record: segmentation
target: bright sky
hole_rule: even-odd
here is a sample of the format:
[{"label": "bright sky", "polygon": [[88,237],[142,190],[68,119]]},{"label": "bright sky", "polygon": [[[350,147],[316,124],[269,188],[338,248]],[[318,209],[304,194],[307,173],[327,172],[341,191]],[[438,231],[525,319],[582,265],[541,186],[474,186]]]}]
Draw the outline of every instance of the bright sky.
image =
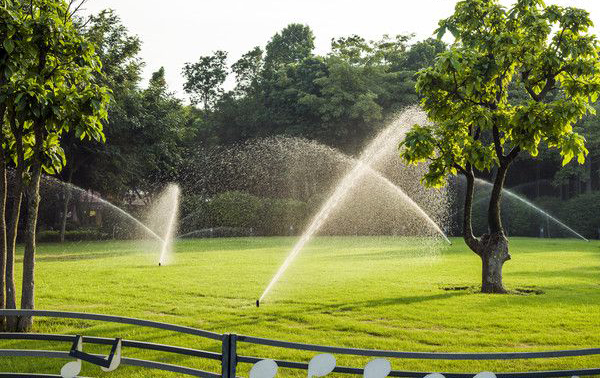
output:
[{"label": "bright sky", "polygon": [[[331,38],[356,34],[369,39],[376,39],[385,34],[393,35],[415,33],[418,40],[432,36],[439,20],[452,14],[456,0],[371,0],[365,1],[333,0],[113,0],[88,0],[84,12],[90,14],[109,8],[115,10],[131,33],[139,36],[143,42],[141,55],[146,63],[144,74],[145,78],[162,66],[166,69],[167,80],[172,91],[183,97],[181,70],[185,62],[194,62],[202,55],[209,55],[215,50],[226,50],[229,54],[229,64],[233,63],[244,53],[257,45],[263,47],[273,35],[292,22],[308,24],[315,34],[317,53],[329,52]],[[595,32],[600,30],[600,0],[545,0],[549,4],[555,4],[585,8],[589,11],[596,25]],[[513,0],[500,0],[508,7]]]}]

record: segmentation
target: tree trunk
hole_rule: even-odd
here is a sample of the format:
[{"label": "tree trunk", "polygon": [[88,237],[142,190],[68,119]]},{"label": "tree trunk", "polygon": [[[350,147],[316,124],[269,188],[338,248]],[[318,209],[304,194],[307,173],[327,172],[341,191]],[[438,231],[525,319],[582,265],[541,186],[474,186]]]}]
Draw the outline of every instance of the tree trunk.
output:
[{"label": "tree trunk", "polygon": [[508,240],[503,233],[496,233],[492,234],[487,234],[482,237],[482,247],[480,256],[482,261],[482,293],[507,293],[503,285],[502,276],[502,269],[505,262],[510,259]]},{"label": "tree trunk", "polygon": [[479,254],[480,245],[480,241],[474,236],[472,226],[472,209],[474,190],[474,174],[471,166],[468,164],[465,171],[466,185],[464,209],[463,220],[463,237],[468,247],[476,253]]},{"label": "tree trunk", "polygon": [[[64,185],[64,202],[62,215],[61,219],[60,240],[61,244],[65,242],[65,238],[67,219],[67,215],[69,207],[71,196],[71,189],[69,185]],[[68,179],[68,183],[71,184],[74,170],[72,167],[69,171]]]},{"label": "tree trunk", "polygon": [[[9,227],[7,231],[8,240],[7,247],[5,276],[6,284],[6,309],[16,309],[16,288],[14,276],[14,264],[16,247],[16,243],[22,198],[22,187],[17,176],[14,192],[13,204],[11,214],[11,219]],[[7,317],[7,328],[10,332],[16,330],[17,319],[14,317]],[[17,168],[17,175],[19,175],[21,170]]]},{"label": "tree trunk", "polygon": [[[17,127],[13,112],[9,116],[9,120],[16,141],[15,146],[18,160],[15,172],[15,183],[13,191],[13,199],[10,222],[7,232],[7,247],[5,276],[6,284],[6,309],[16,309],[16,289],[14,277],[14,264],[17,238],[22,198],[24,157],[23,153],[22,136],[21,130]],[[12,331],[16,331],[17,325],[17,317],[7,317],[7,330]]]},{"label": "tree trunk", "polygon": [[504,230],[502,225],[501,212],[501,208],[502,192],[508,169],[508,166],[500,166],[497,171],[493,187],[490,198],[490,201],[488,209],[488,218],[489,234],[495,234],[500,233],[504,236]]},{"label": "tree trunk", "polygon": [[475,238],[473,234],[471,220],[473,193],[474,195],[474,175],[471,167],[468,165],[464,173],[467,181],[465,200],[463,226],[463,235],[465,242],[473,252],[475,252],[482,259],[482,280],[481,293],[506,293],[502,280],[502,269],[504,262],[510,259],[508,244],[502,225],[500,209],[500,205],[502,194],[502,190],[508,169],[508,165],[502,166],[498,169],[492,192],[488,214],[488,220],[490,232],[484,235],[480,238]]},{"label": "tree trunk", "polygon": [[505,293],[506,291],[503,285],[502,278],[502,270],[503,264],[511,258],[509,251],[509,246],[502,223],[501,210],[502,192],[510,163],[506,164],[502,164],[498,167],[490,199],[488,211],[488,217],[489,233],[482,236],[481,241],[481,251],[480,256],[482,260],[482,293]]},{"label": "tree trunk", "polygon": [[[23,273],[22,286],[21,309],[34,309],[34,277],[37,221],[40,199],[40,183],[42,170],[41,165],[41,154],[39,150],[34,158],[31,179],[26,187],[27,209],[27,216],[25,242],[25,247],[23,261]],[[17,329],[20,332],[26,332],[31,329],[33,322],[33,318],[28,316],[24,316],[19,318]],[[42,140],[42,137],[36,132],[36,140]]]},{"label": "tree trunk", "polygon": [[[6,216],[7,184],[7,176],[5,155],[2,153],[0,164],[0,308],[3,309],[6,307],[6,288],[5,290],[6,283],[5,276],[7,254],[7,231]],[[5,317],[0,317],[0,332],[4,331],[6,327]]]},{"label": "tree trunk", "polygon": [[585,184],[586,182],[585,189],[586,193],[592,193],[592,183],[593,177],[592,164],[592,160],[591,156],[585,160],[586,178]]}]

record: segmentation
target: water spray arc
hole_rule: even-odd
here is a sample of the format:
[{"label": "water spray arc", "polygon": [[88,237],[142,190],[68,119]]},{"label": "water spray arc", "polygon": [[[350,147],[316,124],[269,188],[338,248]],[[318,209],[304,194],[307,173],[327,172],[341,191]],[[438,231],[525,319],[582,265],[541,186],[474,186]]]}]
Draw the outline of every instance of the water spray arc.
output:
[{"label": "water spray arc", "polygon": [[402,190],[373,169],[374,165],[391,151],[395,151],[399,142],[405,134],[409,127],[418,122],[425,122],[425,117],[421,111],[411,107],[403,113],[396,122],[394,122],[380,133],[365,149],[350,171],[342,179],[314,217],[298,241],[294,246],[259,298],[256,303],[257,308],[282,276],[306,245],[321,228],[325,222],[340,203],[363,176],[370,174],[384,180],[385,184],[394,188],[404,201],[409,206],[426,221],[427,225],[432,228],[438,233],[450,244],[450,241],[438,225]]},{"label": "water spray arc", "polygon": [[173,239],[176,233],[180,193],[180,188],[175,184],[170,184],[158,198],[152,206],[147,224],[139,220],[124,210],[95,194],[89,192],[84,189],[69,183],[64,182],[52,177],[44,177],[44,183],[52,187],[59,187],[79,193],[82,196],[86,196],[90,198],[122,216],[130,221],[158,242],[160,247],[160,252],[158,264],[163,266],[167,261],[167,257],[172,247]]},{"label": "water spray arc", "polygon": [[[537,206],[531,202],[508,189],[503,189],[503,193],[512,198],[517,200],[531,208],[540,213],[562,227],[567,230],[574,235],[583,240],[589,242],[589,240],[574,230],[558,219]],[[475,178],[476,183],[490,187],[493,187],[493,184],[485,180]]]},{"label": "water spray arc", "polygon": [[49,176],[45,176],[43,179],[46,184],[53,185],[59,185],[65,187],[70,190],[80,193],[81,195],[91,197],[96,201],[116,212],[120,215],[131,221],[135,224],[147,234],[163,244],[166,240],[160,236],[145,224],[121,208],[102,198],[88,191],[73,184],[65,182]]}]

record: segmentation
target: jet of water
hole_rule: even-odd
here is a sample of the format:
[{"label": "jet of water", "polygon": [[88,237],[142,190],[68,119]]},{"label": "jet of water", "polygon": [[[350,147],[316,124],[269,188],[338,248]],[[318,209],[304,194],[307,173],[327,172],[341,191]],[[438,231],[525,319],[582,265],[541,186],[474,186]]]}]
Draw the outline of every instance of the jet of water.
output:
[{"label": "jet of water", "polygon": [[43,180],[45,184],[56,186],[61,186],[70,190],[92,198],[96,201],[109,208],[129,220],[135,224],[146,233],[160,242],[164,244],[165,240],[145,224],[121,208],[93,193],[77,186],[73,184],[64,182],[53,177],[48,176],[44,176]]},{"label": "jet of water", "polygon": [[161,247],[160,246],[159,266],[166,264],[168,261],[168,257],[172,249],[173,241],[177,228],[177,222],[180,194],[180,189],[178,185],[174,184],[169,184],[154,203],[148,215],[149,223],[157,230],[163,231]]},{"label": "jet of water", "polygon": [[[525,198],[520,196],[508,189],[503,189],[503,193],[504,193],[510,197],[519,201],[550,219],[554,222],[570,232],[574,235],[581,239],[585,241],[590,241],[558,219],[542,209],[537,206]],[[476,177],[475,181],[480,184],[493,188],[493,184],[485,180],[480,179]]]},{"label": "jet of water", "polygon": [[[405,134],[409,127],[416,123],[423,123],[427,121],[423,112],[416,108],[410,108],[401,114],[398,120],[385,129],[368,145],[347,175],[342,179],[329,197],[321,207],[290,252],[259,298],[258,304],[264,299],[306,245],[320,229],[336,207],[341,203],[349,192],[365,174],[376,174],[372,167],[375,164],[397,148],[398,144]],[[396,189],[405,203],[424,219],[428,225],[434,229],[450,244],[449,240],[437,224],[407,195],[398,187],[388,180],[384,180],[385,185],[390,185]]]}]

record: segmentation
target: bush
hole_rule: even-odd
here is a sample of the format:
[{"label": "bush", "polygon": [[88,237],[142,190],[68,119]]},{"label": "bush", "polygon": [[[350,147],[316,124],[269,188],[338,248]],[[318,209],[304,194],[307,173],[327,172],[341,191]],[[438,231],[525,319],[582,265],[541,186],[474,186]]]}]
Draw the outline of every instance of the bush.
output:
[{"label": "bush", "polygon": [[257,226],[258,214],[262,204],[260,198],[247,193],[236,191],[231,191],[218,194],[209,202],[210,212],[214,217],[215,222],[214,226],[218,226],[238,228],[249,228]]},{"label": "bush", "polygon": [[289,199],[277,199],[263,198],[261,208],[258,217],[258,233],[265,235],[292,235],[298,233],[304,224],[307,211],[305,202]]},{"label": "bush", "polygon": [[289,199],[262,198],[247,193],[236,191],[222,192],[210,199],[197,195],[188,195],[183,198],[181,204],[181,215],[180,234],[190,234],[190,236],[221,236],[214,230],[233,230],[233,234],[242,236],[246,234],[263,235],[285,235],[296,234],[302,227],[306,220],[307,207],[305,202]]},{"label": "bush", "polygon": [[[105,240],[109,239],[109,234],[96,230],[90,229],[92,230],[86,230],[66,231],[65,236],[65,241],[88,241]],[[60,242],[60,231],[49,230],[47,231],[42,231],[37,234],[37,242]]]},{"label": "bush", "polygon": [[593,193],[583,194],[570,199],[564,203],[561,217],[567,225],[587,238],[599,239],[600,235],[600,192],[595,192]]},{"label": "bush", "polygon": [[206,197],[199,195],[186,195],[182,197],[180,205],[180,222],[179,226],[180,234],[184,234],[212,227],[215,225],[209,204],[209,202]]}]

